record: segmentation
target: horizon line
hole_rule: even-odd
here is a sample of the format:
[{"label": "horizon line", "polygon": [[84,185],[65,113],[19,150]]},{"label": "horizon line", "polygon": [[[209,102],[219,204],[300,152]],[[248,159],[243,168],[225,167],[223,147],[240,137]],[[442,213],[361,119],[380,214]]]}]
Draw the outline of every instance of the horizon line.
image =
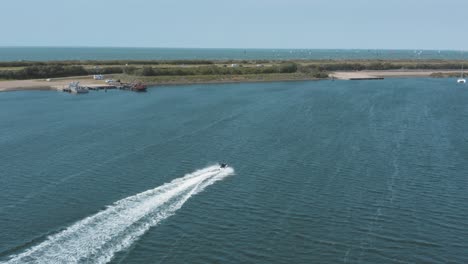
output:
[{"label": "horizon line", "polygon": [[113,48],[136,49],[210,49],[219,50],[223,49],[234,50],[361,50],[371,50],[378,51],[385,50],[408,51],[456,51],[463,52],[467,50],[455,49],[445,49],[417,48],[276,48],[268,47],[262,48],[242,47],[168,47],[146,46],[102,46],[80,45],[75,46],[73,45],[53,45],[49,46],[43,45],[15,45],[17,46],[9,45],[0,45],[0,48]]}]

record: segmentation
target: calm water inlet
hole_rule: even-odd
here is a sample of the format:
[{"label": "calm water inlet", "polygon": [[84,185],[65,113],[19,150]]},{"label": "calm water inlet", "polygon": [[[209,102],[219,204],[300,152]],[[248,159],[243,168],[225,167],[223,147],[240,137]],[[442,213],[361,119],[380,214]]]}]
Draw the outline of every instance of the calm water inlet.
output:
[{"label": "calm water inlet", "polygon": [[[128,93],[120,91],[94,92],[81,96],[46,91],[0,93],[0,263],[46,263],[51,259],[81,263],[411,263],[440,262],[467,263],[468,226],[466,205],[468,200],[468,86],[456,86],[454,79],[390,79],[381,81],[333,81],[164,86],[151,89],[146,93]],[[224,174],[213,173],[219,162],[228,162],[233,168]]]}]

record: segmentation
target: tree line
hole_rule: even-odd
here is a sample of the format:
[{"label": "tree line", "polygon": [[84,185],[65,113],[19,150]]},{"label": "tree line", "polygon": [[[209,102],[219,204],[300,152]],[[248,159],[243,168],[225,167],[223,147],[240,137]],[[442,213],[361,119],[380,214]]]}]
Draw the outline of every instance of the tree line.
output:
[{"label": "tree line", "polygon": [[[23,66],[24,68],[17,70],[0,70],[0,79],[27,79],[48,78],[89,75],[96,74],[118,74],[123,73],[136,76],[175,76],[198,75],[233,75],[256,74],[293,73],[301,73],[310,75],[316,78],[327,78],[330,71],[392,70],[411,69],[429,69],[433,70],[444,69],[460,69],[463,62],[447,62],[439,61],[415,62],[415,63],[404,61],[400,62],[378,61],[347,62],[345,61],[324,61],[308,63],[298,63],[290,61],[277,62],[272,65],[264,65],[262,64],[252,65],[253,61],[237,61],[238,64],[234,67],[230,64],[225,64],[221,66],[214,65],[212,61],[198,60],[180,60],[178,66],[166,67],[163,65],[155,66],[153,60],[150,66],[141,62],[151,62],[149,61],[131,61],[137,65],[125,64],[121,65],[126,61],[109,61],[116,64],[112,64],[104,66],[96,66],[93,68],[86,68],[82,65],[75,65],[70,61],[65,61],[54,64],[53,62],[32,62],[34,65]],[[18,67],[26,62],[0,62],[0,67]],[[169,61],[159,61],[160,65]],[[98,63],[108,63],[103,60]],[[95,61],[92,65],[98,65]]]},{"label": "tree line", "polygon": [[293,73],[297,71],[298,66],[294,63],[282,63],[284,64],[264,67],[244,67],[241,65],[234,67],[226,65],[222,67],[213,65],[214,66],[185,67],[157,67],[145,66],[141,68],[130,66],[124,67],[124,73],[133,75],[146,76],[174,76],[197,75],[233,75],[256,74],[286,73]]},{"label": "tree line", "polygon": [[278,65],[265,67],[226,67],[221,67],[213,65],[209,66],[187,67],[157,67],[145,66],[141,67],[131,66],[112,66],[88,69],[79,65],[41,65],[27,66],[19,70],[4,70],[0,71],[0,79],[28,79],[49,78],[75,76],[80,76],[98,74],[114,74],[123,73],[138,76],[174,76],[197,75],[232,75],[255,74],[286,73],[292,73],[297,72],[298,65],[294,63],[283,63]]},{"label": "tree line", "polygon": [[[209,61],[180,60],[181,65],[169,67],[142,64],[138,65],[128,65],[122,66],[121,61],[117,65],[98,66],[91,68],[86,68],[82,65],[73,65],[68,61],[55,64],[51,62],[37,62],[37,64],[26,66],[24,68],[16,70],[11,69],[7,70],[0,70],[0,79],[27,79],[48,78],[89,75],[96,74],[118,74],[123,73],[136,76],[175,76],[198,75],[233,75],[256,74],[293,73],[301,73],[310,75],[317,78],[327,78],[330,71],[392,70],[409,69],[430,69],[434,70],[443,69],[460,69],[463,62],[421,62],[417,63],[403,62],[373,61],[353,62],[331,61],[327,61],[308,63],[298,63],[290,61],[278,62],[272,65],[251,65],[252,61],[245,61],[246,65],[238,64],[234,67],[230,64],[226,64],[219,66],[214,64],[210,65]],[[17,66],[23,62],[11,62],[10,67]],[[6,67],[7,62],[1,62],[0,65]],[[136,63],[141,63],[141,61],[132,61]],[[97,65],[95,61],[93,65]]]},{"label": "tree line", "polygon": [[[96,73],[96,70],[92,69],[86,69],[82,66],[72,65],[68,66],[58,65],[37,65],[33,66],[28,66],[22,69],[18,70],[0,70],[0,79],[27,79],[50,78],[61,77],[78,76],[91,75]],[[122,67],[105,67],[100,69],[99,73],[104,74],[123,73]]]}]

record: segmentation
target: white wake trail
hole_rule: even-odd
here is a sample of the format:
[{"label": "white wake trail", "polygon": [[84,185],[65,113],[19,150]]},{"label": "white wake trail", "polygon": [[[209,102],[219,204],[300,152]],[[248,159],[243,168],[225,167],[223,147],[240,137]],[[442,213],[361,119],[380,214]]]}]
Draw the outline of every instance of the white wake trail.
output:
[{"label": "white wake trail", "polygon": [[234,173],[232,167],[220,170],[218,166],[211,166],[184,176],[156,188],[119,200],[104,210],[77,222],[66,229],[54,235],[49,236],[45,241],[17,255],[13,256],[5,263],[108,263],[117,252],[127,248],[149,229],[176,212],[192,196],[202,191],[208,186]]}]

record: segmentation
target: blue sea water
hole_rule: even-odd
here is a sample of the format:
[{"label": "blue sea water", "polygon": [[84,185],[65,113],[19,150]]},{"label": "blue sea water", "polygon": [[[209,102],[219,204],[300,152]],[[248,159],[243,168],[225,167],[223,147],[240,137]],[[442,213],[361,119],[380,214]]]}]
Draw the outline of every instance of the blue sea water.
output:
[{"label": "blue sea water", "polygon": [[[468,87],[456,85],[453,79],[390,79],[381,81],[326,81],[163,86],[152,88],[146,94],[121,91],[95,92],[79,96],[49,91],[0,93],[0,263],[99,263],[455,263],[467,263],[468,226],[466,204],[468,198]],[[233,167],[231,171],[217,172],[217,162],[227,162]]]},{"label": "blue sea water", "polygon": [[452,60],[467,59],[466,55],[459,51],[435,50],[352,50],[338,49],[334,50],[328,49],[205,49],[183,48],[130,48],[88,47],[0,47],[0,61],[18,61],[22,60],[33,61],[78,60],[179,60],[183,59],[198,60],[262,60],[319,59],[326,60],[331,59],[335,60],[354,59],[408,59],[412,60],[433,59],[443,59]]}]

